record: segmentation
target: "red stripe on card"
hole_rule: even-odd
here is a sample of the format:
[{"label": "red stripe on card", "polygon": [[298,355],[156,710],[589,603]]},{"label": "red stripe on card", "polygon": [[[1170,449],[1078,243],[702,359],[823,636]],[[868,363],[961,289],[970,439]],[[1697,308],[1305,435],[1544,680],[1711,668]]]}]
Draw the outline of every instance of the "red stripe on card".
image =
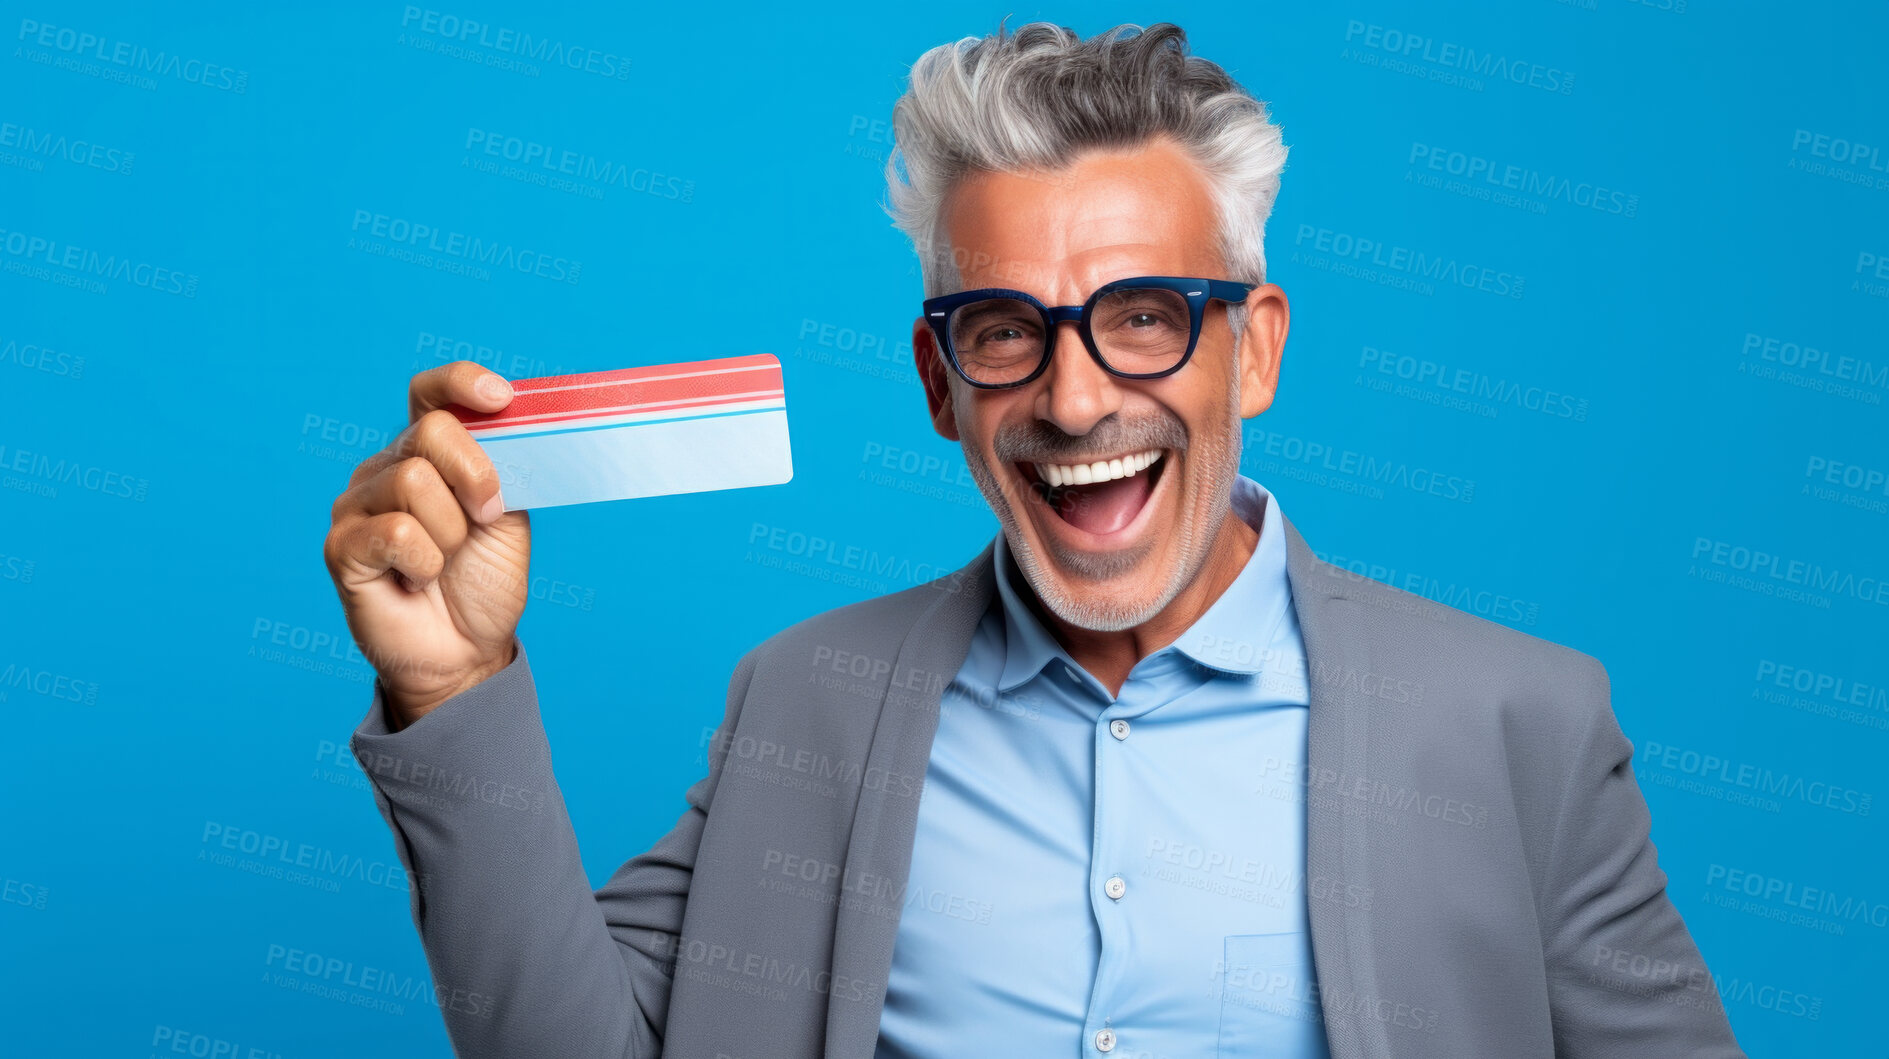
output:
[{"label": "red stripe on card", "polygon": [[742,395],[783,389],[780,364],[773,355],[758,355],[514,381],[514,401],[497,413],[475,413],[457,407],[451,411],[470,428],[546,421],[545,417],[608,410],[620,410],[650,406],[680,407],[690,402],[730,401]]},{"label": "red stripe on card", "polygon": [[501,421],[467,423],[467,430],[474,432],[520,426],[537,426],[568,421],[644,412],[665,412],[680,409],[695,409],[711,406],[750,403],[784,396],[782,390],[764,390],[706,398],[646,403],[616,407],[514,418],[509,417]]}]

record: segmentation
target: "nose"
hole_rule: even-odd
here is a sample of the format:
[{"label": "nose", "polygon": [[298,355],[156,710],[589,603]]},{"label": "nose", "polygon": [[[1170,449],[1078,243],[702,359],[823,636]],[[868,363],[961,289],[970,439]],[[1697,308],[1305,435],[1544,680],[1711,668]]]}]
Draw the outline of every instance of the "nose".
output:
[{"label": "nose", "polygon": [[1085,435],[1099,421],[1120,410],[1124,396],[1117,379],[1102,368],[1090,354],[1073,321],[1062,321],[1056,327],[1051,358],[1042,378],[1035,409],[1037,418],[1052,423],[1068,435]]}]

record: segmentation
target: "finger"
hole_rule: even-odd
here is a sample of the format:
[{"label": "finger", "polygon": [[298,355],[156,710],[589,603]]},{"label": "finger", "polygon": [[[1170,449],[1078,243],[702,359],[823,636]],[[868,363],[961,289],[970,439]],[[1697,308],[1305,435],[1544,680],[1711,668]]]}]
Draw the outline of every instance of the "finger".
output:
[{"label": "finger", "polygon": [[409,382],[409,422],[416,422],[429,412],[455,404],[479,412],[496,412],[509,404],[513,396],[511,385],[501,376],[471,361],[458,361],[415,374]]},{"label": "finger", "polygon": [[[509,404],[513,396],[510,384],[500,376],[470,361],[458,361],[414,375],[409,384],[409,425],[418,422],[431,412],[455,404],[479,412],[499,411]],[[350,476],[350,486],[361,483],[412,452],[395,443],[358,464]]]},{"label": "finger", "polygon": [[368,479],[350,488],[336,500],[332,514],[337,523],[351,514],[372,516],[394,511],[403,511],[414,516],[444,555],[451,556],[463,543],[469,531],[467,513],[430,460],[415,456],[390,464]]},{"label": "finger", "polygon": [[482,524],[496,520],[503,512],[498,474],[489,456],[456,417],[444,410],[435,410],[423,416],[405,431],[403,443],[409,447],[410,454],[429,461],[472,519]]},{"label": "finger", "polygon": [[435,410],[427,413],[403,431],[384,449],[359,465],[351,477],[351,488],[370,480],[389,467],[409,458],[417,457],[430,461],[470,518],[482,524],[491,522],[503,513],[498,477],[489,457],[452,413],[442,410]]},{"label": "finger", "polygon": [[357,516],[346,519],[333,527],[325,543],[324,554],[334,581],[345,588],[357,588],[383,578],[390,570],[405,578],[404,587],[415,591],[437,578],[444,568],[446,558],[415,517],[403,510],[369,516]]}]

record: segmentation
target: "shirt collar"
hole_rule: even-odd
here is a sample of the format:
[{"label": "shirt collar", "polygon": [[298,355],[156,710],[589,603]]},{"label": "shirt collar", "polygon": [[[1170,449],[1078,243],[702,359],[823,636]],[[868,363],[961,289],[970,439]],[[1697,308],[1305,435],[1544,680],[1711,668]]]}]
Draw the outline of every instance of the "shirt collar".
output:
[{"label": "shirt collar", "polygon": [[[1234,674],[1254,674],[1266,669],[1268,647],[1290,601],[1285,542],[1277,500],[1259,483],[1242,475],[1236,478],[1231,497],[1231,512],[1260,533],[1257,548],[1227,589],[1166,651],[1174,650],[1213,670]],[[1004,534],[999,530],[993,545],[993,562],[1006,632],[1005,656],[997,690],[1007,692],[1033,678],[1050,662],[1061,662],[1076,670],[1080,668],[1034,613],[1011,582],[1009,550]]]}]

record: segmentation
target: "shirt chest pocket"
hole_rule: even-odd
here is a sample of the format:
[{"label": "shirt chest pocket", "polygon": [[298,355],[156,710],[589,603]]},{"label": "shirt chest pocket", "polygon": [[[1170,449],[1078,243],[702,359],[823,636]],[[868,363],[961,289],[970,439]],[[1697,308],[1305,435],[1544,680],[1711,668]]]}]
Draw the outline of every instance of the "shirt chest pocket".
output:
[{"label": "shirt chest pocket", "polygon": [[1220,1013],[1216,1055],[1222,1059],[1326,1059],[1328,1053],[1310,947],[1310,935],[1304,931],[1281,933],[1225,936],[1219,985]]}]

